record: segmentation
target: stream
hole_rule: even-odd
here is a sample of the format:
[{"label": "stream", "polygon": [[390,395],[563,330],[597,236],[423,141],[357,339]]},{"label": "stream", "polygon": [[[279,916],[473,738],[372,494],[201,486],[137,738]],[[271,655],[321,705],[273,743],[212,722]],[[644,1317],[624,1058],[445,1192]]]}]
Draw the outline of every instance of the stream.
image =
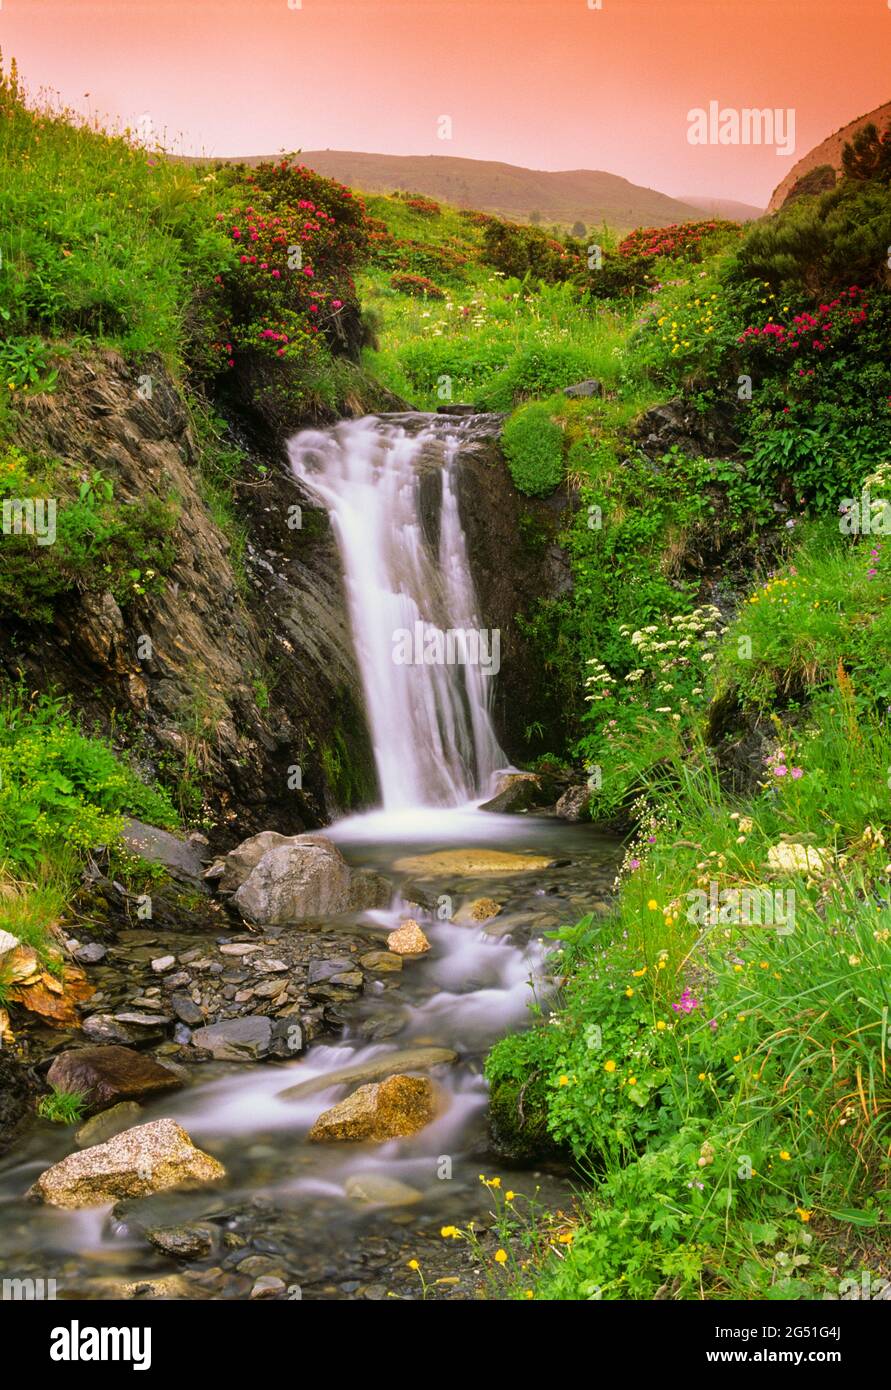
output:
[{"label": "stream", "polygon": [[[492,1205],[481,1172],[553,1209],[572,1204],[573,1179],[560,1165],[515,1172],[491,1156],[483,1062],[493,1042],[528,1023],[530,1003],[545,1003],[555,984],[546,975],[544,935],[590,911],[607,912],[619,851],[615,840],[548,814],[495,814],[477,809],[509,762],[499,747],[490,712],[493,678],[470,664],[394,664],[392,634],[397,629],[435,633],[481,626],[455,499],[453,471],[462,427],[440,417],[348,422],[297,436],[290,447],[293,470],[327,506],[340,547],[353,636],[367,707],[384,806],[325,828],[351,865],[378,870],[394,884],[390,906],[325,923],[326,932],[343,935],[343,952],[386,948],[386,935],[410,917],[419,923],[432,949],[368,980],[364,992],[341,1008],[342,1033],[319,1039],[298,1059],[255,1065],[214,1062],[182,1068],[184,1088],[145,1102],[139,1122],[170,1116],[227,1168],[227,1182],[211,1189],[171,1192],[78,1212],[24,1203],[21,1197],[40,1172],[75,1148],[73,1130],[36,1119],[0,1165],[0,1257],[3,1273],[56,1279],[58,1297],[246,1298],[266,1279],[273,1297],[338,1299],[422,1296],[416,1259],[434,1298],[482,1297],[486,1280],[466,1243],[441,1238],[441,1226],[486,1225]],[[361,1084],[388,1075],[386,1058],[418,1047],[448,1048],[456,1057],[425,1070],[436,1084],[436,1118],[412,1137],[381,1143],[309,1143],[306,1136],[317,1117]],[[199,1228],[204,1237],[175,1260],[146,1241],[150,1228]],[[421,476],[433,457],[439,522],[432,529],[421,513]],[[481,924],[470,916],[471,903],[493,898],[501,910]],[[475,853],[469,862],[413,862],[449,850]],[[267,930],[266,939],[307,930],[296,926]],[[165,948],[175,953],[189,944],[165,936]]]}]

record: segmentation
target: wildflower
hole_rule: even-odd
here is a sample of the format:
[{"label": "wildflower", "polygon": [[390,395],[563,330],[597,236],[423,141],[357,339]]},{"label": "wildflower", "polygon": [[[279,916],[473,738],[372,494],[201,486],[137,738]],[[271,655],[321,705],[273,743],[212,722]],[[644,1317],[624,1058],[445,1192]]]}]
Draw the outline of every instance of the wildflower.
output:
[{"label": "wildflower", "polygon": [[444,1238],[457,1239],[459,1236],[459,1232],[457,1227],[452,1225],[442,1227],[440,1233],[441,1237]]},{"label": "wildflower", "polygon": [[505,1193],[505,1200],[508,1202],[513,1202],[515,1198],[516,1194],[511,1190],[507,1190]]},{"label": "wildflower", "polygon": [[788,1151],[782,1150],[779,1154],[779,1158],[783,1161],[791,1161],[791,1155]]},{"label": "wildflower", "polygon": [[565,1074],[560,1076],[559,1081],[559,1085],[564,1086],[569,1084],[569,1077]]},{"label": "wildflower", "polygon": [[804,1224],[811,1220],[812,1211],[798,1207],[796,1207],[796,1213]]},{"label": "wildflower", "polygon": [[658,1020],[655,1026],[657,1031],[663,1031],[666,1027],[666,1023],[662,1020]]},{"label": "wildflower", "polygon": [[658,911],[658,904],[655,899],[650,899],[647,904],[648,909],[651,911]]},{"label": "wildflower", "polygon": [[494,1259],[498,1264],[504,1265],[508,1259],[507,1251],[500,1249],[494,1254]]},{"label": "wildflower", "polygon": [[604,1069],[607,1073],[611,1073],[615,1072],[617,1063],[613,1060],[609,1060],[604,1063]]},{"label": "wildflower", "polygon": [[417,1271],[420,1267],[419,1263],[417,1259],[413,1259],[408,1262],[407,1267],[410,1269]]}]

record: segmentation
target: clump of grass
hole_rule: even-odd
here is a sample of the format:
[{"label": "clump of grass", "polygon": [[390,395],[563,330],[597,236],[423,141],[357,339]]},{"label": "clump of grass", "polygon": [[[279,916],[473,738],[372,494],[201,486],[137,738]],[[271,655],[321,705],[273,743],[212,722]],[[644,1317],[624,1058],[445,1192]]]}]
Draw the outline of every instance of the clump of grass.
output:
[{"label": "clump of grass", "polygon": [[69,1125],[77,1124],[83,1119],[87,1102],[86,1093],[75,1091],[65,1091],[53,1086],[50,1092],[39,1100],[37,1109],[40,1116],[54,1123]]}]

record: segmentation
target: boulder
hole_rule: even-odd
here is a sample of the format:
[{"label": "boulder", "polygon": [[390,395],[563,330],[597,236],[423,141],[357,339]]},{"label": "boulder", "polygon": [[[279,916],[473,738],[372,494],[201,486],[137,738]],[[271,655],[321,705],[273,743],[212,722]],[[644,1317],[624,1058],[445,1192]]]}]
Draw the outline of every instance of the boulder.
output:
[{"label": "boulder", "polygon": [[223,857],[216,860],[205,872],[205,878],[216,882],[218,889],[225,893],[235,892],[244,882],[268,850],[290,843],[295,837],[287,837],[274,831],[264,831],[245,840]]},{"label": "boulder", "polygon": [[585,784],[570,786],[561,796],[556,804],[555,812],[558,817],[571,822],[577,822],[587,818],[587,811],[591,793],[589,787]]},{"label": "boulder", "polygon": [[234,902],[246,920],[261,926],[286,925],[384,906],[389,902],[391,891],[385,880],[373,872],[351,869],[335,844],[321,835],[301,835],[266,850],[234,894]]},{"label": "boulder", "polygon": [[419,924],[410,918],[387,936],[387,944],[389,951],[400,956],[409,956],[420,955],[430,950],[430,944]]},{"label": "boulder", "polygon": [[273,1026],[271,1020],[263,1015],[250,1015],[243,1017],[226,1020],[194,1030],[190,1041],[194,1047],[210,1052],[216,1061],[259,1061],[269,1055],[273,1046]]},{"label": "boulder", "polygon": [[171,1119],[161,1119],[125,1131],[105,1143],[75,1152],[40,1175],[28,1194],[29,1198],[67,1209],[76,1209],[110,1203],[122,1198],[141,1197],[169,1189],[199,1186],[225,1178],[225,1169],[218,1161],[195,1146],[186,1132]]},{"label": "boulder", "polygon": [[539,802],[542,790],[540,780],[534,773],[507,773],[499,777],[494,796],[480,805],[479,810],[500,813],[519,813],[527,810]]},{"label": "boulder", "polygon": [[147,1055],[128,1048],[112,1044],[73,1049],[62,1053],[53,1060],[47,1074],[49,1084],[60,1091],[84,1093],[89,1111],[102,1111],[122,1100],[143,1098],[179,1087],[182,1083],[178,1077]]},{"label": "boulder", "polygon": [[428,1078],[414,1077],[399,1074],[379,1083],[362,1086],[341,1102],[319,1116],[307,1136],[310,1142],[361,1141],[385,1142],[391,1139],[410,1136],[422,1129],[433,1119],[435,1111],[435,1094],[433,1084]]},{"label": "boulder", "polygon": [[425,1071],[436,1066],[453,1064],[457,1059],[457,1054],[448,1048],[420,1046],[383,1054],[367,1061],[314,1077],[277,1093],[279,1099],[293,1101],[338,1086],[374,1081],[409,1072]]},{"label": "boulder", "polygon": [[132,854],[150,862],[162,865],[174,880],[190,888],[205,891],[204,875],[209,857],[204,837],[196,836],[183,839],[166,831],[134,819],[127,819],[124,824],[121,836],[122,845]]},{"label": "boulder", "polygon": [[359,957],[359,963],[364,969],[378,973],[390,973],[402,970],[402,961],[401,957],[387,950],[372,950]]},{"label": "boulder", "polygon": [[482,923],[491,920],[501,912],[501,905],[493,899],[484,897],[472,901],[463,905],[454,915],[452,919],[453,923],[460,925]]}]

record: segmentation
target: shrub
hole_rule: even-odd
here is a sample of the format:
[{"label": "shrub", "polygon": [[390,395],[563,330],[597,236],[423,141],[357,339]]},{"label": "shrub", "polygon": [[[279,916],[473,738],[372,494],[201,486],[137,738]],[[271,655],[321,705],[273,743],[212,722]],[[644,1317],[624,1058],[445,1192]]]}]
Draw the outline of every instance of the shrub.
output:
[{"label": "shrub", "polygon": [[553,417],[552,407],[546,402],[533,402],[516,410],[505,426],[502,438],[502,447],[514,482],[519,491],[531,496],[544,496],[554,491],[563,478],[563,431]]},{"label": "shrub", "polygon": [[502,221],[494,221],[484,226],[482,259],[506,275],[553,283],[571,279],[581,268],[581,259],[579,255],[538,228]]},{"label": "shrub", "polygon": [[444,291],[427,278],[423,276],[406,273],[397,273],[390,277],[390,286],[408,296],[441,300],[445,298]]},{"label": "shrub", "polygon": [[130,814],[166,828],[176,827],[177,818],[167,795],[145,784],[117,757],[107,741],[82,734],[63,701],[45,696],[26,704],[20,693],[8,692],[0,700],[0,858],[10,867],[30,872],[44,859],[69,852],[80,855],[117,837],[123,814]]},{"label": "shrub", "polygon": [[719,245],[734,240],[741,231],[740,224],[731,221],[705,220],[659,227],[639,228],[628,235],[618,246],[619,257],[654,259],[661,256],[670,259],[683,259],[693,262],[702,260],[707,254],[712,254]]}]

